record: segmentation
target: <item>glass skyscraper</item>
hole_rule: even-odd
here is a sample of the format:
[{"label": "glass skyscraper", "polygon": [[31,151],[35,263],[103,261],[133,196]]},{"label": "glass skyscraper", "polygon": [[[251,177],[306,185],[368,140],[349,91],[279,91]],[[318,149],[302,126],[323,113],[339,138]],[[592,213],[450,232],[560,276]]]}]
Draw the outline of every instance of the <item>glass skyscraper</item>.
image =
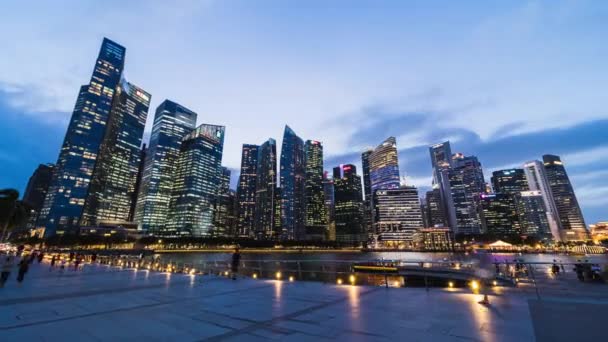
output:
[{"label": "glass skyscraper", "polygon": [[442,196],[441,191],[438,187],[429,191],[427,191],[425,200],[426,202],[426,207],[428,215],[426,219],[429,227],[438,226],[444,227],[448,226],[448,222],[445,213],[445,207],[442,200]]},{"label": "glass skyscraper", "polygon": [[524,170],[530,191],[537,191],[541,194],[544,204],[547,216],[547,219],[550,231],[555,241],[563,241],[561,225],[557,215],[557,210],[551,189],[548,181],[543,163],[537,160],[535,160],[525,163],[523,168]]},{"label": "glass skyscraper", "polygon": [[366,241],[367,239],[364,229],[361,177],[356,174],[356,166],[349,164],[345,165],[333,168],[334,194],[334,205],[335,231],[336,241],[349,244],[355,245]]},{"label": "glass skyscraper", "polygon": [[450,200],[451,206],[447,208],[451,212],[447,219],[451,219],[450,226],[454,233],[468,235],[481,233],[481,228],[478,210],[477,209],[477,201],[481,194],[485,193],[485,183],[481,165],[476,156],[465,156],[461,154],[455,154],[452,159],[453,167],[448,172],[450,194],[446,197]]},{"label": "glass skyscraper", "polygon": [[372,151],[369,155],[369,166],[371,189],[372,193],[379,189],[394,189],[399,188],[400,185],[398,159],[398,153],[396,143],[396,139],[393,137],[389,137]]},{"label": "glass skyscraper", "polygon": [[281,152],[280,167],[280,181],[282,201],[281,202],[282,232],[281,239],[298,240],[305,238],[305,165],[304,142],[289,126],[285,126]]},{"label": "glass skyscraper", "polygon": [[583,216],[571,183],[565,169],[564,165],[559,156],[551,155],[543,155],[543,162],[549,186],[551,190],[557,211],[557,215],[562,229],[563,237],[567,240],[584,240],[588,238],[588,233]]},{"label": "glass skyscraper", "polygon": [[495,194],[482,194],[479,199],[478,209],[483,233],[493,237],[503,239],[520,235],[520,230],[519,219],[516,208],[514,204],[514,198],[509,194],[497,193]]},{"label": "glass skyscraper", "polygon": [[533,191],[524,191],[520,193],[516,200],[520,226],[521,228],[521,234],[524,236],[533,236],[539,238],[547,238],[551,237],[551,233],[548,220],[547,213],[543,198],[541,191],[535,190]]},{"label": "glass skyscraper", "polygon": [[385,247],[397,247],[412,243],[415,232],[423,227],[423,220],[417,188],[409,186],[403,186],[397,189],[376,190],[374,194],[375,198],[374,203],[374,222],[375,232],[379,241]]},{"label": "glass skyscraper", "polygon": [[450,142],[446,140],[446,142],[436,144],[429,147],[429,149],[433,171],[433,186],[439,186],[442,172],[449,170],[452,166],[452,156]]},{"label": "glass skyscraper", "polygon": [[157,234],[164,228],[166,223],[174,180],[174,176],[177,158],[178,158],[182,139],[196,127],[197,114],[181,105],[169,100],[165,100],[156,109],[149,146],[143,172],[136,210],[135,219],[141,229],[150,233]]},{"label": "glass skyscraper", "polygon": [[528,191],[528,185],[524,170],[522,169],[508,169],[504,170],[493,171],[491,179],[492,186],[495,193],[512,194],[518,194],[523,191]]},{"label": "glass skyscraper", "polygon": [[140,149],[151,96],[141,88],[123,80],[116,91],[110,117],[108,121],[103,141],[101,145],[89,187],[89,193],[86,199],[80,226],[92,226],[102,224],[121,224],[128,223],[131,211],[132,203],[136,189],[137,176],[140,164]]},{"label": "glass skyscraper", "polygon": [[222,176],[222,168],[221,164],[225,131],[225,126],[202,124],[183,138],[174,176],[174,183],[170,205],[170,212],[166,227],[163,231],[163,235],[174,236],[191,236],[198,237],[209,236],[213,234],[214,205],[218,189],[220,185]]},{"label": "glass skyscraper", "polygon": [[215,200],[214,213],[214,228],[212,233],[214,237],[229,237],[234,236],[234,222],[235,224],[234,211],[235,193],[230,188],[231,171],[226,167],[221,167],[221,173],[217,193]]},{"label": "glass skyscraper", "polygon": [[23,196],[22,201],[28,206],[30,211],[28,221],[26,228],[31,229],[35,228],[36,221],[41,210],[53,176],[53,172],[55,168],[55,164],[40,164],[29,179],[26,189]]},{"label": "glass skyscraper", "polygon": [[370,157],[373,152],[372,148],[364,151],[361,156],[362,166],[364,197],[364,215],[365,229],[368,233],[372,231],[373,214],[372,203],[372,196],[373,196],[371,183],[370,168]]},{"label": "glass skyscraper", "polygon": [[255,224],[255,213],[256,199],[257,173],[258,155],[259,145],[243,144],[241,156],[241,166],[237,190],[238,212],[237,221],[237,236],[244,237],[248,237],[253,236]]},{"label": "glass skyscraper", "polygon": [[254,225],[255,237],[259,239],[275,239],[279,237],[279,230],[281,218],[280,213],[280,196],[277,190],[277,178],[276,171],[277,167],[276,142],[274,139],[270,139],[257,148],[257,164],[255,202],[254,200],[255,218]]},{"label": "glass skyscraper", "polygon": [[36,226],[45,228],[45,237],[75,231],[79,223],[100,150],[108,124],[114,97],[120,82],[125,60],[126,49],[122,46],[104,37],[89,84],[81,87],[56,165],[56,169]]},{"label": "glass skyscraper", "polygon": [[306,200],[305,205],[306,212],[305,221],[306,233],[305,238],[309,240],[324,240],[326,236],[327,224],[327,214],[325,204],[323,185],[323,147],[320,141],[307,140],[305,144],[305,196]]}]

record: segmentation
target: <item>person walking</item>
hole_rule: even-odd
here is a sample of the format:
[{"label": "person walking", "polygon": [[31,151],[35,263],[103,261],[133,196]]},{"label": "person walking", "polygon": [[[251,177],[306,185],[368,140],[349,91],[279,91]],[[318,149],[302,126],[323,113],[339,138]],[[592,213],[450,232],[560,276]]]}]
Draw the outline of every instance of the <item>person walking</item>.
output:
[{"label": "person walking", "polygon": [[44,253],[42,251],[38,253],[37,259],[38,263],[41,263],[43,261],[44,257]]},{"label": "person walking", "polygon": [[234,252],[232,256],[231,268],[232,274],[232,279],[235,280],[238,272],[238,269],[241,256],[240,253],[239,248],[237,247]]},{"label": "person walking", "polygon": [[55,265],[56,261],[57,260],[56,255],[53,255],[50,262],[50,266],[49,271],[52,271]]},{"label": "person walking", "polygon": [[0,277],[0,288],[4,287],[4,285],[8,279],[11,271],[13,267],[14,261],[13,256],[9,255],[5,256],[7,257],[2,257],[2,262],[0,272],[1,270]]},{"label": "person walking", "polygon": [[20,286],[23,281],[25,276],[29,268],[29,263],[24,257],[19,264],[19,267],[17,280]]}]

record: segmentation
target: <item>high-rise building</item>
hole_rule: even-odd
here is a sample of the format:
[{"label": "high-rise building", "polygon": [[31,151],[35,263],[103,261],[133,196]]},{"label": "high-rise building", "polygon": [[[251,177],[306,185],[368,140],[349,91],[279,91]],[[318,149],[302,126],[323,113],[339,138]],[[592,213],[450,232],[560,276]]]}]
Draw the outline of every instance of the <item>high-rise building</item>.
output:
[{"label": "high-rise building", "polygon": [[528,185],[524,170],[516,168],[514,169],[509,169],[494,171],[491,178],[492,186],[495,193],[512,194],[518,194],[523,191],[528,191]]},{"label": "high-rise building", "polygon": [[[254,215],[255,219],[254,224],[254,234],[257,239],[275,239],[279,238],[281,222],[280,207],[280,193],[277,189],[277,177],[276,173],[277,165],[276,142],[274,139],[269,139],[258,148],[257,160],[256,189],[254,208]],[[277,216],[277,207],[279,211]]]},{"label": "high-rise building", "polygon": [[482,170],[481,165],[475,156],[464,156],[461,154],[455,154],[452,159],[453,167],[448,172],[450,194],[447,196],[451,204],[448,208],[449,212],[450,226],[456,234],[468,235],[481,233],[481,228],[479,216],[477,209],[477,200],[481,194],[485,193],[485,183]]},{"label": "high-rise building", "polygon": [[123,79],[115,92],[110,116],[108,120],[104,138],[98,153],[97,160],[89,186],[89,193],[86,199],[80,223],[81,226],[93,226],[103,224],[122,224],[129,223],[132,201],[135,196],[137,177],[140,163],[142,139],[151,97],[149,93]]},{"label": "high-rise building", "polygon": [[362,165],[364,197],[364,215],[365,231],[369,234],[373,229],[373,220],[372,195],[372,190],[370,170],[370,157],[373,152],[373,149],[368,149],[362,153],[361,157],[362,161]]},{"label": "high-rise building", "polygon": [[177,158],[178,158],[182,139],[196,127],[197,114],[183,106],[170,100],[165,100],[156,109],[150,140],[150,144],[144,165],[135,216],[135,220],[138,224],[139,228],[153,234],[157,234],[165,227],[168,216]]},{"label": "high-rise building", "polygon": [[386,247],[395,247],[404,246],[413,242],[414,235],[418,229],[424,228],[417,188],[410,186],[403,186],[397,189],[376,190],[374,193],[374,226],[376,235],[379,243]]},{"label": "high-rise building", "polygon": [[547,216],[547,212],[541,191],[536,190],[534,191],[522,191],[516,198],[517,209],[522,236],[532,236],[542,239],[551,237],[551,233]]},{"label": "high-rise building", "polygon": [[477,208],[478,208],[483,233],[501,239],[518,236],[521,233],[518,214],[515,205],[513,204],[514,198],[511,194],[497,193],[495,194],[481,194]]},{"label": "high-rise building", "polygon": [[557,215],[561,225],[563,236],[566,240],[585,240],[589,238],[587,228],[582,213],[572,186],[562,161],[559,156],[553,155],[543,155],[543,162],[545,171],[549,186],[551,190],[557,211]]},{"label": "high-rise building", "polygon": [[240,176],[237,187],[238,214],[237,223],[237,236],[244,237],[248,237],[253,236],[255,224],[256,191],[257,177],[258,151],[259,145],[245,144],[242,147]]},{"label": "high-rise building", "polygon": [[214,228],[212,232],[214,237],[230,237],[234,236],[234,224],[235,220],[234,213],[235,193],[230,188],[231,171],[226,167],[221,167],[221,173],[214,205]]},{"label": "high-rise building", "polygon": [[367,237],[364,230],[361,177],[356,174],[356,166],[349,164],[345,165],[333,168],[334,196],[334,201],[335,231],[336,241],[349,244],[359,244],[366,241]]},{"label": "high-rise building", "polygon": [[44,227],[46,237],[67,232],[75,232],[82,214],[92,177],[108,125],[115,94],[119,85],[124,65],[126,48],[104,37],[89,84],[81,86],[74,110],[59,155],[53,177],[37,222],[37,226]]},{"label": "high-rise building", "polygon": [[176,165],[175,180],[170,205],[170,211],[166,228],[162,230],[163,235],[174,236],[191,236],[198,237],[209,236],[213,235],[214,203],[221,180],[222,171],[221,164],[225,131],[225,126],[202,124],[183,138],[180,148],[180,152]]},{"label": "high-rise building", "polygon": [[306,233],[304,237],[308,240],[324,240],[326,236],[327,224],[328,224],[323,185],[323,147],[320,141],[307,140],[305,144],[305,197],[306,199],[305,206],[306,211],[305,222]]},{"label": "high-rise building", "polygon": [[43,206],[46,195],[51,182],[55,165],[50,163],[48,164],[40,164],[29,179],[27,186],[22,199],[23,203],[29,207],[30,211],[28,221],[26,228],[30,229],[34,228],[39,213]]},{"label": "high-rise building", "polygon": [[425,201],[426,201],[427,219],[427,226],[430,227],[439,226],[444,227],[448,225],[448,221],[445,215],[445,207],[442,200],[441,188],[436,188],[429,191],[427,191]]},{"label": "high-rise building", "polygon": [[335,233],[335,207],[334,188],[334,184],[333,179],[328,177],[328,172],[324,170],[323,177],[323,185],[324,199],[328,221],[327,240],[331,241],[335,241],[336,238]]},{"label": "high-rise building", "polygon": [[147,145],[144,143],[140,151],[140,155],[138,169],[136,179],[135,188],[131,196],[131,205],[128,222],[135,222],[135,213],[137,209],[137,204],[142,185],[142,181],[146,158],[148,150]]},{"label": "high-rise building", "polygon": [[281,211],[282,223],[282,227],[281,239],[298,240],[305,238],[305,165],[304,142],[289,126],[285,126],[281,151],[280,168],[280,181],[282,200]]},{"label": "high-rise building", "polygon": [[396,139],[393,137],[389,137],[372,151],[369,155],[369,166],[371,189],[372,193],[380,189],[394,189],[399,188],[400,184],[398,160],[398,153],[396,143]]},{"label": "high-rise building", "polygon": [[450,169],[452,165],[452,156],[450,142],[446,140],[446,142],[436,144],[429,147],[429,149],[433,171],[433,185],[437,187],[440,183],[441,173]]},{"label": "high-rise building", "polygon": [[523,167],[530,191],[539,191],[542,197],[545,207],[547,215],[547,220],[551,234],[555,241],[563,241],[561,225],[557,215],[557,210],[551,189],[548,182],[545,169],[543,163],[537,160],[525,163]]}]

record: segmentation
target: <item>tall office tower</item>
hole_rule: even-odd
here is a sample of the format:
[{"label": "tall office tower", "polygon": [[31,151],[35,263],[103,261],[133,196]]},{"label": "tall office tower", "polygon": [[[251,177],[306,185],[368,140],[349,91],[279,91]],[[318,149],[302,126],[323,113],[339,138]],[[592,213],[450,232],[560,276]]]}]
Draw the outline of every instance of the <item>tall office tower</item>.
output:
[{"label": "tall office tower", "polygon": [[174,180],[174,176],[182,140],[186,135],[193,131],[196,126],[197,114],[181,105],[169,100],[164,100],[156,109],[150,140],[150,144],[147,152],[136,209],[135,220],[138,224],[139,228],[149,233],[158,234],[165,226],[169,211],[169,207]]},{"label": "tall office tower", "polygon": [[128,222],[135,222],[135,213],[137,208],[137,204],[142,185],[142,179],[145,166],[145,163],[148,149],[146,144],[144,143],[140,151],[140,160],[137,173],[136,179],[135,188],[131,196],[131,205]]},{"label": "tall office tower", "polygon": [[102,224],[119,224],[128,223],[140,162],[140,149],[151,96],[141,88],[123,80],[116,90],[113,104],[103,140],[89,186],[89,193],[86,199],[80,223],[81,226],[90,226]]},{"label": "tall office tower", "polygon": [[397,189],[376,190],[374,194],[374,227],[379,242],[385,247],[397,247],[409,245],[413,241],[414,233],[423,227],[422,213],[420,207],[420,203],[417,188],[409,186],[403,186]]},{"label": "tall office tower", "polygon": [[518,214],[513,203],[513,197],[509,194],[497,193],[495,194],[482,194],[479,199],[478,209],[483,233],[496,238],[506,238],[518,236],[521,233]]},{"label": "tall office tower", "polygon": [[280,201],[276,202],[280,197],[277,191],[277,177],[276,172],[277,166],[276,141],[273,139],[269,139],[258,147],[256,173],[256,185],[254,205],[254,234],[257,239],[274,239],[279,237],[280,220],[281,216],[277,214],[277,206],[280,210]]},{"label": "tall office tower", "polygon": [[258,145],[247,144],[243,144],[242,148],[241,165],[240,173],[237,188],[238,213],[237,220],[237,236],[244,237],[248,237],[253,236],[255,220],[256,190],[257,169],[258,157]]},{"label": "tall office tower", "polygon": [[104,37],[89,84],[81,86],[74,110],[59,155],[53,177],[37,222],[37,226],[45,228],[45,237],[73,231],[77,228],[89,190],[89,186],[105,134],[108,123],[114,96],[120,81],[123,69],[126,49],[118,44]]},{"label": "tall office tower", "polygon": [[334,192],[335,210],[334,208],[336,241],[351,244],[359,244],[366,241],[367,237],[364,230],[361,178],[356,173],[356,166],[349,164],[342,165],[333,169]]},{"label": "tall office tower", "polygon": [[389,137],[372,151],[369,156],[369,165],[371,189],[372,194],[379,189],[394,189],[399,188],[400,185],[398,159],[398,153],[396,143],[396,139],[393,137]]},{"label": "tall office tower", "polygon": [[305,166],[304,141],[288,126],[285,127],[281,152],[280,169],[280,181],[282,200],[281,212],[282,222],[282,233],[281,239],[300,240],[305,237]]},{"label": "tall office tower", "polygon": [[426,209],[428,213],[427,218],[427,226],[429,227],[440,226],[444,227],[448,225],[448,221],[445,215],[445,209],[442,199],[441,192],[441,188],[436,188],[427,192],[425,200],[426,202]]},{"label": "tall office tower", "polygon": [[333,179],[328,177],[328,172],[324,170],[323,177],[323,183],[324,201],[326,209],[327,217],[328,221],[327,240],[331,241],[335,241],[335,209],[334,188],[334,184]]},{"label": "tall office tower", "polygon": [[221,167],[220,178],[215,199],[214,208],[214,227],[212,233],[213,237],[230,237],[234,235],[233,222],[234,224],[234,193],[230,188],[230,183],[231,171],[226,167]]},{"label": "tall office tower", "polygon": [[364,215],[365,231],[369,233],[373,230],[372,221],[373,223],[372,192],[371,180],[370,171],[370,157],[373,152],[373,149],[368,149],[362,153],[361,157],[362,161],[362,167],[364,190]]},{"label": "tall office tower", "polygon": [[537,160],[528,162],[523,165],[524,170],[530,191],[538,191],[541,193],[547,214],[547,219],[551,234],[554,240],[559,242],[563,240],[561,225],[557,215],[557,210],[549,182],[548,182],[545,169],[543,163]]},{"label": "tall office tower", "polygon": [[307,140],[305,144],[305,199],[306,197],[305,207],[306,211],[305,222],[306,233],[304,237],[308,240],[324,240],[326,236],[327,224],[327,214],[325,204],[323,184],[323,148],[321,142],[317,141]]},{"label": "tall office tower", "polygon": [[446,140],[446,142],[436,144],[429,147],[429,151],[433,170],[433,185],[438,187],[440,183],[441,173],[450,169],[452,165],[452,156],[450,142]]},{"label": "tall office tower", "polygon": [[22,201],[28,206],[30,211],[28,221],[26,228],[31,229],[35,227],[36,221],[44,203],[45,198],[53,176],[53,172],[55,168],[54,164],[48,163],[50,164],[40,164],[29,179],[26,189],[23,196]]},{"label": "tall office tower", "polygon": [[557,215],[561,224],[563,235],[566,240],[585,240],[589,238],[587,228],[578,202],[572,186],[562,161],[559,156],[553,155],[543,155],[543,162],[546,175],[555,203],[557,210]]},{"label": "tall office tower", "polygon": [[536,190],[534,191],[522,191],[519,196],[516,197],[517,209],[522,236],[533,236],[541,239],[551,237],[551,233],[547,216],[547,212],[541,191]]},{"label": "tall office tower", "polygon": [[459,234],[468,235],[481,233],[481,228],[478,210],[477,209],[477,200],[481,194],[485,193],[485,184],[481,165],[475,156],[468,156],[466,157],[461,154],[457,154],[452,157],[453,163],[453,168],[448,171],[449,186],[450,192],[449,196],[452,204],[448,209],[452,213],[449,213],[448,219],[451,219],[450,226],[455,234]]},{"label": "tall office tower", "polygon": [[504,170],[499,170],[492,173],[491,181],[493,189],[495,193],[512,194],[518,194],[523,191],[528,191],[528,183],[523,169],[508,169]]},{"label": "tall office tower", "polygon": [[172,192],[169,215],[165,229],[160,232],[164,235],[173,236],[192,236],[196,237],[209,236],[213,233],[214,203],[218,187],[221,181],[221,164],[225,131],[225,126],[202,124],[183,138],[174,176],[175,180]]}]

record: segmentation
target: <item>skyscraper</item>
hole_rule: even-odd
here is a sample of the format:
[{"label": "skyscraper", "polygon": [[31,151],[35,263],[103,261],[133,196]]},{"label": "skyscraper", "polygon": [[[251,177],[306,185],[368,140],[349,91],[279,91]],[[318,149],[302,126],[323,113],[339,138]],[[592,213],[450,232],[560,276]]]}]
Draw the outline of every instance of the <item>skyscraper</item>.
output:
[{"label": "skyscraper", "polygon": [[136,179],[135,188],[131,196],[131,206],[129,216],[129,222],[135,222],[135,213],[137,208],[137,204],[139,196],[141,190],[143,173],[145,165],[146,158],[148,150],[147,145],[144,143],[140,151],[140,155],[138,169]]},{"label": "skyscraper", "polygon": [[584,240],[588,239],[588,233],[583,216],[571,183],[564,166],[559,156],[553,155],[543,155],[543,162],[549,186],[551,190],[557,211],[557,216],[559,219],[563,233],[563,237],[567,240]]},{"label": "skyscraper", "polygon": [[524,170],[530,191],[539,191],[542,197],[545,206],[549,228],[552,236],[555,241],[563,241],[561,225],[557,215],[557,210],[551,189],[548,182],[545,169],[543,163],[537,160],[534,161],[531,161],[524,164]]},{"label": "skyscraper", "polygon": [[280,181],[282,201],[281,207],[282,227],[281,239],[298,240],[305,238],[305,166],[304,141],[288,126],[285,127],[281,152],[280,169]]},{"label": "skyscraper", "polygon": [[481,230],[479,215],[477,208],[477,200],[481,194],[485,193],[485,182],[481,165],[475,156],[465,156],[461,154],[455,154],[452,159],[453,168],[448,171],[449,186],[450,192],[449,197],[452,205],[447,209],[452,212],[447,217],[451,220],[450,226],[455,233],[464,235],[479,234]]},{"label": "skyscraper", "polygon": [[237,189],[238,212],[237,227],[237,235],[241,237],[246,237],[253,236],[255,224],[256,187],[258,156],[258,152],[259,146],[250,144],[243,144],[241,158],[241,167]]},{"label": "skyscraper", "polygon": [[518,194],[523,191],[528,191],[528,185],[524,170],[516,168],[517,169],[510,169],[494,171],[491,178],[492,186],[495,193],[512,194]]},{"label": "skyscraper", "polygon": [[336,241],[349,244],[358,244],[367,240],[364,228],[361,178],[356,173],[356,166],[349,164],[342,165],[333,169],[334,192],[335,210],[334,208]]},{"label": "skyscraper", "polygon": [[53,176],[53,172],[55,168],[55,164],[40,164],[29,179],[22,201],[29,207],[30,211],[27,226],[28,230],[34,228],[39,213],[43,206],[45,198]]},{"label": "skyscraper", "polygon": [[362,153],[361,157],[362,163],[363,182],[364,196],[364,217],[365,231],[369,234],[373,229],[373,219],[372,196],[373,196],[372,191],[371,179],[370,170],[370,157],[373,153],[373,149],[368,149]]},{"label": "skyscraper", "polygon": [[498,193],[493,194],[482,194],[479,199],[478,209],[483,233],[501,239],[518,236],[521,233],[520,228],[519,219],[516,207],[513,203],[514,199],[511,194]]},{"label": "skyscraper", "polygon": [[46,196],[45,201],[38,220],[37,225],[45,228],[45,237],[77,230],[76,229],[80,220],[94,170],[107,127],[115,94],[120,81],[124,65],[126,48],[104,37],[89,84],[81,86],[74,110],[60,151],[52,181]]},{"label": "skyscraper", "polygon": [[397,189],[376,190],[374,194],[374,227],[379,241],[385,247],[396,247],[405,246],[411,243],[417,230],[423,228],[422,215],[417,188],[409,186],[403,186]]},{"label": "skyscraper", "polygon": [[437,188],[427,191],[425,200],[426,202],[426,209],[428,213],[427,220],[428,226],[431,227],[438,225],[444,227],[448,225],[447,217],[446,219],[445,214],[445,208],[442,199],[441,193],[441,189]]},{"label": "skyscraper", "polygon": [[536,190],[534,191],[523,191],[516,197],[517,209],[522,236],[532,236],[543,239],[551,237],[551,233],[547,216],[547,213],[543,198],[541,191]]},{"label": "skyscraper", "polygon": [[436,144],[429,147],[429,151],[433,170],[433,185],[439,185],[440,183],[441,173],[450,169],[452,165],[452,156],[450,142],[446,140],[446,142]]},{"label": "skyscraper", "polygon": [[194,129],[196,124],[197,114],[181,105],[169,100],[165,100],[156,109],[150,140],[150,144],[145,162],[136,209],[135,220],[141,229],[150,233],[157,234],[165,227],[168,214],[174,180],[174,175],[182,139]]},{"label": "skyscraper", "polygon": [[134,196],[141,156],[140,149],[151,96],[142,89],[128,82],[122,80],[114,95],[113,104],[103,140],[98,155],[97,160],[89,186],[89,193],[85,201],[80,225],[85,226],[104,224],[119,224],[128,223]]},{"label": "skyscraper", "polygon": [[327,224],[327,214],[325,204],[323,184],[323,147],[320,141],[307,140],[305,144],[305,196],[306,200],[305,205],[306,212],[305,223],[306,233],[305,238],[308,240],[324,240],[326,236]]},{"label": "skyscraper", "polygon": [[277,168],[276,141],[271,138],[258,147],[257,159],[256,186],[254,209],[254,218],[255,216],[254,227],[255,237],[259,239],[274,239],[279,238],[280,230],[279,232],[281,218],[280,211],[280,192],[277,191],[277,179],[276,170]]},{"label": "skyscraper", "polygon": [[379,189],[394,189],[399,188],[400,184],[398,160],[398,153],[396,143],[396,139],[393,137],[389,137],[372,151],[369,155],[369,165],[371,189],[372,194]]},{"label": "skyscraper", "polygon": [[235,193],[230,188],[231,171],[226,167],[221,167],[221,173],[214,205],[214,228],[212,232],[214,237],[230,237],[234,236],[234,211]]},{"label": "skyscraper", "polygon": [[327,215],[328,221],[327,239],[334,242],[336,238],[335,233],[335,207],[334,188],[334,184],[333,179],[328,177],[328,172],[324,170],[323,177],[323,184],[324,198]]},{"label": "skyscraper", "polygon": [[221,180],[221,164],[225,131],[225,126],[202,124],[183,138],[176,166],[175,178],[170,205],[170,213],[164,234],[170,236],[192,236],[199,237],[213,235],[214,203]]}]

